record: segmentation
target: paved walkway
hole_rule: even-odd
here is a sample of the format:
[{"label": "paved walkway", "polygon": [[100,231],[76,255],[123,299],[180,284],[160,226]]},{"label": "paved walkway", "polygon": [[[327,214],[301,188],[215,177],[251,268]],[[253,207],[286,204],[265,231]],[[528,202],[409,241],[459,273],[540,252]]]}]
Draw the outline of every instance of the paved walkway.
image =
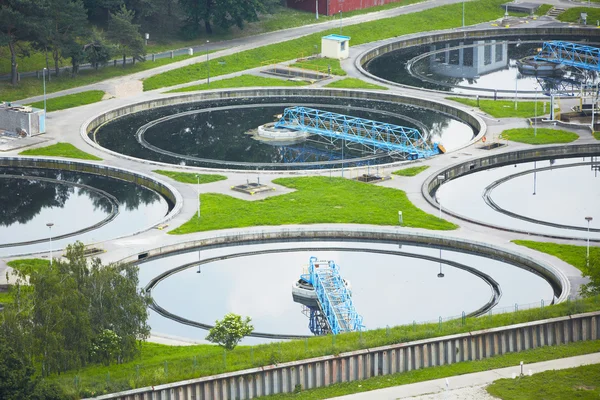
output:
[{"label": "paved walkway", "polygon": [[[448,400],[491,400],[496,398],[489,395],[484,387],[499,379],[518,377],[521,370],[520,366],[510,367],[469,374],[393,387],[334,398],[338,400],[389,400],[402,399],[425,400],[441,399]],[[590,354],[524,365],[523,370],[524,374],[535,373],[551,370],[557,370],[571,368],[586,365],[600,363],[600,352]]]}]

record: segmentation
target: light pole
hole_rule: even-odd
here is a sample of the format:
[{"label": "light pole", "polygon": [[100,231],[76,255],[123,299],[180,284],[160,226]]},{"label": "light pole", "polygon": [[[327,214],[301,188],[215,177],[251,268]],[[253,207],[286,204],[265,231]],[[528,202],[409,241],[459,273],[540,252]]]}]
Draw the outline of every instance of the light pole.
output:
[{"label": "light pole", "polygon": [[464,29],[465,25],[465,3],[463,0],[462,5],[462,26]]},{"label": "light pole", "polygon": [[51,222],[50,222],[45,225],[48,227],[49,227],[50,234],[49,238],[50,254],[50,266],[52,266],[52,238],[51,229],[54,224]]},{"label": "light pole", "polygon": [[534,161],[534,182],[533,191],[533,195],[536,195],[536,187],[537,179],[536,175],[537,167],[536,161]]},{"label": "light pole", "polygon": [[198,181],[197,186],[198,208],[197,206],[197,217],[200,218],[200,209],[201,205],[200,196],[200,178],[201,177],[197,176]]},{"label": "light pole", "polygon": [[340,8],[339,12],[340,26],[340,35],[342,35],[342,11]]},{"label": "light pole", "polygon": [[445,176],[443,175],[438,175],[437,178],[439,183],[438,187],[436,191],[436,199],[439,205],[439,217],[441,220],[442,216],[442,208],[441,203],[440,190],[444,180],[445,180]]},{"label": "light pole", "polygon": [[589,216],[588,216],[584,218],[587,222],[588,226],[587,248],[586,255],[586,266],[589,267],[589,250],[590,232],[590,223],[593,219],[593,217]]},{"label": "light pole", "polygon": [[319,4],[319,0],[315,0],[315,13],[317,21],[319,19],[318,8]]},{"label": "light pole", "polygon": [[206,49],[206,55],[207,73],[207,87],[210,83],[210,77],[209,58],[209,51],[208,47],[209,43],[209,40],[207,40],[206,43],[207,44]]},{"label": "light pole", "polygon": [[517,70],[515,80],[515,89],[514,104],[514,108],[516,112],[518,106],[517,105],[518,87],[518,79],[519,73],[517,68]]},{"label": "light pole", "polygon": [[538,136],[537,135],[537,106],[538,92],[538,88],[539,87],[535,86],[535,97],[534,116],[534,137]]},{"label": "light pole", "polygon": [[439,255],[440,261],[439,263],[440,271],[437,276],[439,278],[443,278],[445,276],[442,271],[442,250],[440,246],[440,257]]},{"label": "light pole", "polygon": [[43,87],[44,105],[44,117],[45,119],[47,107],[46,106],[46,89],[45,78],[45,74],[47,70],[48,69],[44,67],[43,70]]}]

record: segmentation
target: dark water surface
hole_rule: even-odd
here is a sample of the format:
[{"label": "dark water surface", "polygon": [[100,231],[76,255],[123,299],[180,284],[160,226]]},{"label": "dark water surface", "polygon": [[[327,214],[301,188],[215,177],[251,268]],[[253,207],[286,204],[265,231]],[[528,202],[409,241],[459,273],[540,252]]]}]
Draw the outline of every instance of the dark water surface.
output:
[{"label": "dark water surface", "polygon": [[[358,100],[325,98],[307,99],[266,98],[262,99],[234,99],[167,107],[141,112],[120,118],[100,127],[94,136],[99,144],[109,149],[135,157],[175,164],[243,169],[253,168],[266,169],[307,168],[307,165],[292,167],[285,164],[305,161],[320,163],[336,159],[341,164],[342,158],[346,167],[358,164],[351,159],[374,155],[371,151],[349,142],[345,143],[343,154],[340,143],[329,144],[313,135],[307,140],[296,144],[276,145],[256,140],[248,133],[263,124],[275,121],[277,115],[282,114],[285,107],[302,104],[315,108],[418,129],[435,142],[440,141],[450,150],[466,143],[473,137],[473,129],[466,124],[439,113],[399,104]],[[142,136],[145,145],[141,144],[135,136],[139,128],[158,119],[179,113],[187,113],[149,126]],[[393,161],[391,157],[381,154],[379,159],[368,162],[374,164]],[[258,163],[255,165],[240,165],[234,163]],[[259,103],[248,107],[250,101]]]}]

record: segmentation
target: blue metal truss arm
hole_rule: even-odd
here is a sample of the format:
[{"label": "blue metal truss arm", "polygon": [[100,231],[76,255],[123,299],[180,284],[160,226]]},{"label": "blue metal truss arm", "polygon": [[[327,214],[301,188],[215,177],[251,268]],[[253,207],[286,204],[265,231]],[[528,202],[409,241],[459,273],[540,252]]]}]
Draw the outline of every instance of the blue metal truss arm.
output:
[{"label": "blue metal truss arm", "polygon": [[559,41],[551,41],[549,42],[544,42],[542,49],[539,54],[535,56],[535,60],[541,60],[559,64],[567,65],[589,70],[600,71],[600,48],[575,43]]}]

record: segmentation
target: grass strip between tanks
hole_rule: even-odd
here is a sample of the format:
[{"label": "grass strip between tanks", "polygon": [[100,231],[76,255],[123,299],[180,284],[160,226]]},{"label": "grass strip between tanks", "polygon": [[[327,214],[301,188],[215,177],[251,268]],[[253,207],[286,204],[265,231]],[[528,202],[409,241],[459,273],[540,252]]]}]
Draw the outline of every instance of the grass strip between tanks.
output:
[{"label": "grass strip between tanks", "polygon": [[20,152],[19,155],[40,156],[60,157],[80,159],[88,160],[101,161],[102,159],[91,154],[85,152],[68,143],[59,142],[59,143],[45,147],[31,149]]}]

